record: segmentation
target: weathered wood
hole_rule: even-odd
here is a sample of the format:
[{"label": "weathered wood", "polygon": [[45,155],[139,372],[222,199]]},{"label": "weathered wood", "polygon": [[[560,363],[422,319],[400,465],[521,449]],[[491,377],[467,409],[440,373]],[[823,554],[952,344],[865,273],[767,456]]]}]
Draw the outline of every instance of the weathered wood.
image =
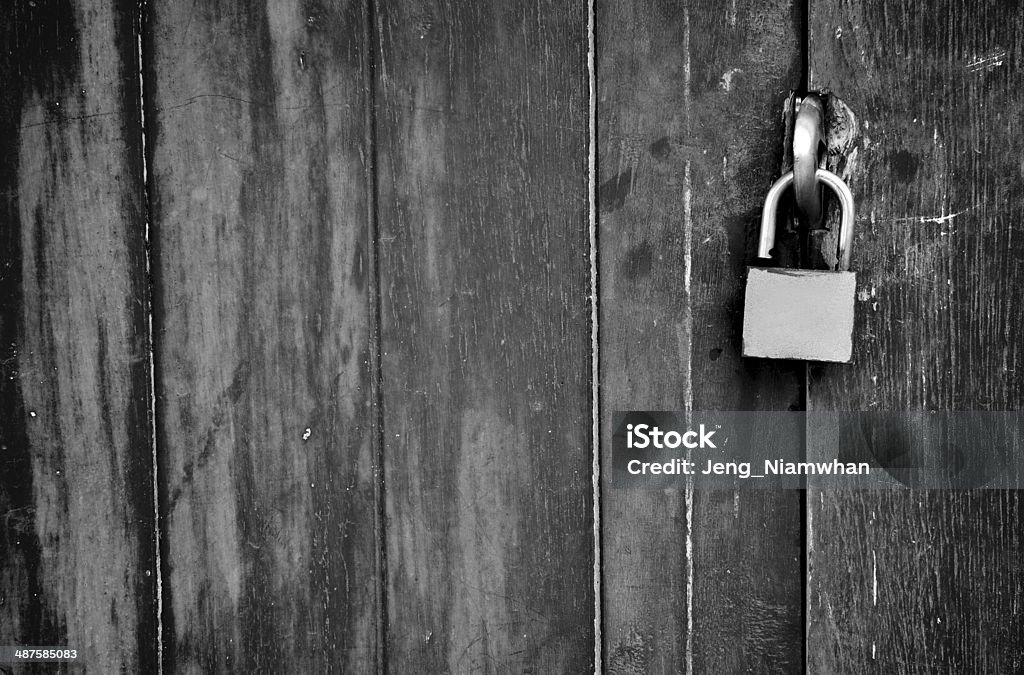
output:
[{"label": "weathered wood", "polygon": [[[137,69],[135,3],[38,0],[6,3],[0,21],[0,198],[3,210],[0,225],[0,645],[73,646],[92,672],[154,672],[156,668],[156,553],[151,434],[149,425],[148,290],[145,273],[145,216]],[[54,672],[51,664],[18,672]]]},{"label": "weathered wood", "polygon": [[444,3],[378,2],[380,37],[377,94],[384,440],[387,519],[387,660],[394,672],[586,672],[592,669],[594,624],[591,456],[589,281],[586,164],[587,137],[586,4],[582,1],[511,4],[495,1]]},{"label": "weathered wood", "polygon": [[[810,369],[809,408],[847,410],[1013,410],[1024,404],[1020,290],[1024,285],[1024,243],[1019,235],[1024,209],[1019,197],[1024,192],[1021,74],[1024,9],[1015,3],[893,0],[811,1],[810,87],[830,89],[848,104],[859,121],[860,136],[836,167],[847,177],[856,195],[860,213],[853,257],[860,293],[853,365]],[[809,495],[808,664],[809,672],[960,672],[1009,673],[1024,670],[1024,623],[1019,607],[1024,584],[1022,525],[1024,506],[1016,492],[919,492],[887,494],[814,493]]]},{"label": "weathered wood", "polygon": [[[740,359],[744,267],[753,257],[761,204],[780,166],[783,102],[800,77],[798,3],[689,2],[667,8],[663,3],[600,0],[597,9],[599,151],[601,404],[604,464],[610,466],[611,430],[606,424],[615,409],[798,409],[802,405],[799,372],[791,365]],[[602,512],[605,665],[610,673],[790,672],[802,664],[801,511],[799,493],[623,492],[604,484]]]},{"label": "weathered wood", "polygon": [[172,672],[369,672],[377,668],[377,579],[369,356],[371,312],[368,297],[365,70],[367,54],[365,4],[278,2],[262,5],[240,2],[150,4],[146,74],[153,210],[157,416],[165,563],[163,583],[166,666]]}]

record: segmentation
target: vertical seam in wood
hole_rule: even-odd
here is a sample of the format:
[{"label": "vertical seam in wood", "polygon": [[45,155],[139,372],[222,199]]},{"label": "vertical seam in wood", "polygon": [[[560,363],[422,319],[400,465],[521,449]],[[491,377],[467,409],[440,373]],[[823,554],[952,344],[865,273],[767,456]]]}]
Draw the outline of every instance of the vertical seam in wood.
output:
[{"label": "vertical seam in wood", "polygon": [[150,441],[153,521],[154,525],[156,644],[157,673],[161,675],[164,671],[163,654],[163,568],[162,551],[163,541],[160,512],[160,492],[156,422],[156,399],[155,338],[153,314],[154,282],[152,263],[152,217],[150,180],[146,128],[146,94],[144,62],[144,38],[146,15],[146,0],[139,0],[137,7],[137,59],[139,92],[140,146],[143,187],[145,270],[147,284],[146,315],[148,370],[148,427]]},{"label": "vertical seam in wood", "polygon": [[383,397],[381,356],[382,352],[381,303],[378,225],[378,203],[376,123],[376,62],[374,57],[379,36],[373,29],[376,17],[376,5],[374,0],[367,0],[364,7],[363,26],[363,41],[366,58],[363,70],[364,86],[364,175],[367,205],[367,248],[369,260],[369,279],[367,287],[367,301],[369,332],[371,443],[374,465],[374,531],[376,547],[376,601],[377,605],[376,648],[377,673],[386,673],[387,582],[387,544],[385,534],[386,513],[385,494]]},{"label": "vertical seam in wood", "polygon": [[802,533],[801,552],[803,562],[802,569],[801,603],[802,621],[802,662],[804,675],[809,672],[808,653],[808,636],[809,630],[808,619],[809,613],[806,608],[810,605],[809,589],[810,591],[811,557],[813,546],[813,515],[811,511],[811,501],[805,488],[801,496],[801,529]]},{"label": "vertical seam in wood", "polygon": [[[809,673],[808,654],[808,635],[809,631],[808,620],[810,562],[811,528],[810,502],[805,481],[800,496],[800,508],[801,554],[803,563],[801,567],[801,621],[802,627],[801,642],[803,673]],[[800,0],[801,24],[800,46],[801,52],[801,78],[799,86],[802,94],[808,93],[811,81],[810,66],[810,0]],[[807,445],[806,412],[809,408],[810,366],[805,364],[802,370],[803,380],[801,384],[805,417],[803,452],[804,460],[807,455]],[[802,242],[807,240],[801,236]]]},{"label": "vertical seam in wood", "polygon": [[[801,645],[803,660],[803,673],[806,675],[809,671],[808,655],[809,613],[807,609],[809,605],[811,553],[813,546],[813,527],[811,511],[812,506],[804,479],[800,497],[801,506],[800,515],[801,541],[801,554],[803,562],[801,569],[801,590],[802,636]],[[801,388],[803,392],[803,407],[805,414],[805,423],[803,437],[803,461],[806,461],[807,453],[808,431],[806,426],[808,418],[806,413],[809,409],[810,377],[810,364],[805,364],[802,370],[803,380]]]},{"label": "vertical seam in wood", "polygon": [[801,68],[800,81],[798,85],[798,91],[801,95],[809,93],[808,91],[810,84],[810,47],[809,42],[810,38],[809,31],[810,20],[809,11],[810,0],[800,0],[800,16],[801,23],[800,28]]},{"label": "vertical seam in wood", "polygon": [[[684,269],[685,310],[684,317],[686,336],[686,366],[684,404],[688,424],[693,410],[693,330],[691,282],[692,278],[692,206],[691,161],[686,159],[684,173]],[[688,475],[685,495],[686,513],[686,617],[687,623],[686,646],[686,675],[693,675],[693,597],[694,593],[693,536],[693,498],[694,494],[693,477]],[[685,123],[688,134],[692,128],[691,99],[691,56],[689,7],[684,7],[684,105]]]},{"label": "vertical seam in wood", "polygon": [[[686,360],[687,365],[684,406],[688,425],[690,423],[693,410],[692,371],[692,325],[691,286],[692,255],[691,251],[692,215],[691,163],[688,159],[685,164],[684,177],[684,217],[685,301],[686,343],[687,347]],[[686,515],[686,601],[687,605],[686,668],[687,675],[693,675],[693,649],[694,619],[693,608],[694,586],[693,503],[694,491],[693,476],[689,474],[685,493]],[[689,96],[689,23],[688,12],[685,19],[687,40],[686,85],[687,100]],[[687,459],[691,459],[691,451],[687,451]]]},{"label": "vertical seam in wood", "polygon": [[601,474],[600,451],[599,328],[597,177],[597,99],[595,23],[596,17],[596,0],[589,0],[587,7],[587,25],[588,47],[587,61],[589,97],[588,117],[588,218],[590,257],[591,330],[592,462],[593,542],[594,559],[593,568],[594,609],[594,673],[602,672],[602,568],[601,545]]}]

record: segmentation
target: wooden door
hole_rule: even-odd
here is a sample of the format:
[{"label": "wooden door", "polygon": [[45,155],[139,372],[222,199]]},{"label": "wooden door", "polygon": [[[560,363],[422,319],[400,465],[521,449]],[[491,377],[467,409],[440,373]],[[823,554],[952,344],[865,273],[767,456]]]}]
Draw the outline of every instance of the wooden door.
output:
[{"label": "wooden door", "polygon": [[[802,369],[793,365],[740,359],[743,277],[764,193],[782,166],[785,126],[780,111],[800,73],[799,28],[790,5],[760,8],[754,3],[685,3],[601,1],[597,6],[597,111],[601,399],[603,464],[611,466],[611,415],[614,410],[791,410],[802,407]],[[798,672],[802,662],[801,503],[800,493],[617,490],[611,487],[606,470],[601,496],[603,655],[608,672],[757,672],[767,667],[779,672]]]},{"label": "wooden door", "polygon": [[[1021,501],[1016,492],[637,491],[610,486],[610,419],[614,410],[1013,410],[1021,404],[1019,290],[1022,286],[1020,96],[1024,12],[1013,3],[899,0],[426,2],[120,2],[112,0],[15,0],[3,11],[0,275],[0,645],[75,646],[82,662],[66,672],[280,672],[707,673],[1016,672],[1023,669]],[[742,293],[764,191],[789,164],[787,104],[800,89],[825,90],[831,107],[829,166],[850,182],[860,208],[852,263],[859,276],[854,364],[815,366],[741,359]],[[786,222],[780,246],[798,258],[796,222]]]},{"label": "wooden door", "polygon": [[0,198],[3,204],[0,243],[0,642],[5,646],[68,646],[77,649],[95,672],[152,672],[158,667],[158,593],[160,573],[157,550],[150,392],[150,354],[142,116],[134,12],[114,2],[96,1],[84,7],[65,2],[7,2],[3,11],[0,122]]},{"label": "wooden door", "polygon": [[[854,367],[809,368],[807,383],[808,408],[816,410],[1016,410],[1024,403],[1018,365],[1024,341],[1019,303],[1024,275],[1020,229],[1024,177],[1019,159],[1021,30],[1024,14],[1016,3],[923,3],[871,0],[854,4],[812,1],[809,40],[810,87],[834,90],[857,116],[857,138],[832,164],[853,186],[860,212],[854,255],[859,285],[857,348]],[[1016,491],[908,492],[807,494],[807,562],[808,668],[810,672],[1017,672],[1024,668],[1024,625],[1019,610],[1024,584],[1022,526],[1024,507]],[[966,448],[968,462],[984,448]]]}]

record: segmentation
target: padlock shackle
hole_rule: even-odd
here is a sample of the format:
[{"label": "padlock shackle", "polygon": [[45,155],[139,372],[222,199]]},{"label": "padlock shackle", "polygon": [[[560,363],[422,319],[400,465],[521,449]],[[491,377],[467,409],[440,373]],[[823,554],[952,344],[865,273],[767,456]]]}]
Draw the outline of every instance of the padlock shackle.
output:
[{"label": "padlock shackle", "polygon": [[[854,230],[855,212],[853,195],[846,183],[837,175],[827,170],[818,168],[815,173],[816,180],[830,187],[840,200],[841,212],[841,220],[838,257],[840,271],[849,269]],[[771,258],[771,252],[775,242],[775,226],[777,209],[782,193],[794,182],[794,175],[792,171],[779,178],[768,191],[763,207],[758,249],[758,258]]]}]

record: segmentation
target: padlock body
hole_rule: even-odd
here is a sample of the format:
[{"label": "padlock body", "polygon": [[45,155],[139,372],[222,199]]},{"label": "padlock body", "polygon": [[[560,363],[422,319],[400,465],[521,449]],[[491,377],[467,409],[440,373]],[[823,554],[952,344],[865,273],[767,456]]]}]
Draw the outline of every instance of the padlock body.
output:
[{"label": "padlock body", "polygon": [[745,296],[742,355],[748,357],[848,363],[852,357],[852,337],[854,326],[854,304],[856,288],[856,274],[849,272],[749,267]]}]

